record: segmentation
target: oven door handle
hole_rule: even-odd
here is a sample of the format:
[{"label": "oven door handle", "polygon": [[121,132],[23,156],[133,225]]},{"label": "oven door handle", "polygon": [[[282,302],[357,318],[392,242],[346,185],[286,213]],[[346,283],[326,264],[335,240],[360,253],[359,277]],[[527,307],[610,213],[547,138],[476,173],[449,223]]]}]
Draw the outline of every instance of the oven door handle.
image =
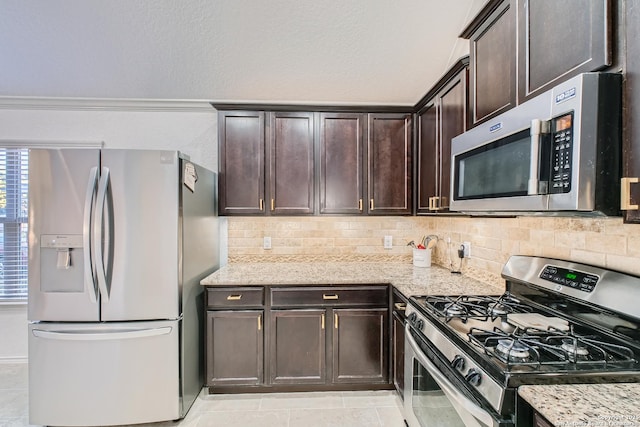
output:
[{"label": "oven door handle", "polygon": [[407,324],[405,331],[405,335],[410,345],[415,358],[426,368],[429,373],[447,395],[470,414],[481,422],[487,426],[493,426],[495,422],[494,418],[490,414],[479,407],[462,393],[455,388],[450,382],[427,357],[425,357],[418,345],[415,341],[410,332],[410,326]]}]

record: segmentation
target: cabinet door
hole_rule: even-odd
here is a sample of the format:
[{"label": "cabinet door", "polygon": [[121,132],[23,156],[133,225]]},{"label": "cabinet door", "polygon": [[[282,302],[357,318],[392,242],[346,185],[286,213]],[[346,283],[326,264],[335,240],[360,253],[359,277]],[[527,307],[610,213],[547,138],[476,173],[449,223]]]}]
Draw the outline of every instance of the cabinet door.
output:
[{"label": "cabinet door", "polygon": [[378,309],[333,309],[333,337],[332,342],[333,352],[332,369],[333,383],[388,383],[388,311],[387,307]]},{"label": "cabinet door", "polygon": [[472,120],[474,124],[484,121],[515,106],[516,100],[516,69],[516,33],[515,0],[505,0],[490,16],[486,21],[470,38],[470,62],[471,66],[470,77],[470,108]]},{"label": "cabinet door", "polygon": [[319,138],[320,150],[320,214],[359,214],[363,212],[363,114],[333,113],[320,113],[320,134]]},{"label": "cabinet door", "polygon": [[324,384],[326,380],[326,345],[325,336],[326,310],[272,310],[270,317],[270,384]]},{"label": "cabinet door", "polygon": [[[623,116],[624,123],[623,128],[623,176],[630,178],[640,178],[640,27],[636,25],[628,25],[626,31],[626,71],[624,95],[625,114]],[[625,2],[625,22],[640,22],[640,8],[632,2]],[[624,201],[634,205],[640,205],[640,184],[635,183],[630,185],[630,194],[622,194]],[[626,223],[640,223],[640,210],[635,209],[624,210],[624,219]]]},{"label": "cabinet door", "polygon": [[595,71],[611,64],[611,37],[610,0],[586,0],[579,2],[572,0],[518,0],[518,94],[519,102],[534,96],[571,77],[583,72]]},{"label": "cabinet door", "polygon": [[367,147],[368,167],[368,214],[411,214],[411,114],[369,114],[368,123],[368,143]]},{"label": "cabinet door", "polygon": [[314,136],[313,113],[292,113],[276,112],[270,114],[269,144],[270,148],[270,208],[272,214],[280,215],[301,214],[314,214]]},{"label": "cabinet door", "polygon": [[394,315],[393,318],[393,381],[396,389],[399,393],[403,397],[404,383],[404,341],[405,337],[404,324],[402,320]]},{"label": "cabinet door", "polygon": [[466,130],[467,110],[467,70],[465,69],[449,84],[448,84],[438,96],[439,110],[439,118],[440,140],[438,157],[440,161],[438,172],[438,200],[437,207],[440,212],[444,212],[449,211],[451,170],[451,142],[453,138],[461,134]]},{"label": "cabinet door", "polygon": [[206,382],[208,386],[227,385],[257,385],[263,383],[263,367],[264,363],[262,326],[263,320],[263,311],[259,310],[252,311],[207,311],[207,317],[206,340],[207,344],[206,373],[207,377]]},{"label": "cabinet door", "polygon": [[417,115],[418,125],[418,134],[417,155],[418,157],[417,170],[418,177],[417,182],[417,213],[427,213],[432,212],[433,205],[433,199],[437,194],[439,155],[439,149],[438,114],[435,99],[423,108]]},{"label": "cabinet door", "polygon": [[218,115],[219,151],[220,158],[219,189],[219,211],[220,215],[247,214],[264,214],[265,185],[264,176],[265,164],[264,113],[255,111],[220,111]]}]

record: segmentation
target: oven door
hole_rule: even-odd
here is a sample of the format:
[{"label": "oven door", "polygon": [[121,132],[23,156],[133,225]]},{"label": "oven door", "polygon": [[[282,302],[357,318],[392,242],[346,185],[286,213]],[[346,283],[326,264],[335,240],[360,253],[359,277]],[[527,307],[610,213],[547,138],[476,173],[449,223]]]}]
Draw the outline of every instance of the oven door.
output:
[{"label": "oven door", "polygon": [[413,331],[408,324],[405,330],[405,383],[404,401],[405,417],[409,427],[482,427],[513,426],[513,422],[501,419],[492,411],[482,407],[481,403],[469,394],[465,387],[461,385],[457,385],[455,375],[446,375],[435,364],[440,364],[429,359],[416,340],[423,340]]}]

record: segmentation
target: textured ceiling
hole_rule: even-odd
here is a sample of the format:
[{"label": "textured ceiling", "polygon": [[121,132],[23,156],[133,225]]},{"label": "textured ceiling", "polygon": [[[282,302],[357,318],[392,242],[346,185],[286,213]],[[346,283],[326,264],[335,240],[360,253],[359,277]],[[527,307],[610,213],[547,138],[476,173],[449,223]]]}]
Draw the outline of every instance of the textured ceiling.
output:
[{"label": "textured ceiling", "polygon": [[456,37],[487,0],[278,0],[0,0],[0,96],[172,99],[199,99],[221,101],[264,102],[414,104],[458,58],[468,52],[468,42]]}]

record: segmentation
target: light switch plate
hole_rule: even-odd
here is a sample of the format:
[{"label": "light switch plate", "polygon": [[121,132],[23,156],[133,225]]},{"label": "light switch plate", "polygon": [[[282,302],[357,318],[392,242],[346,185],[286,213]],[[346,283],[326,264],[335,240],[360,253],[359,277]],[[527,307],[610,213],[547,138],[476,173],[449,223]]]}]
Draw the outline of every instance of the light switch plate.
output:
[{"label": "light switch plate", "polygon": [[393,245],[393,240],[391,235],[385,235],[384,238],[383,244],[385,249],[392,249]]},{"label": "light switch plate", "polygon": [[271,237],[269,236],[265,236],[263,239],[263,248],[266,249],[270,249],[272,248]]}]

